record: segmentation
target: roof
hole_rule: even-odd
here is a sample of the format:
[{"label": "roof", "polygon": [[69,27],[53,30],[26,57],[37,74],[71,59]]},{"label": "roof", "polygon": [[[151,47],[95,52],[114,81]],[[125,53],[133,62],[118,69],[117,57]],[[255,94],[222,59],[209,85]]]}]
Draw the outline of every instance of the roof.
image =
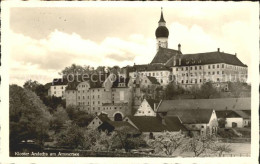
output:
[{"label": "roof", "polygon": [[98,128],[103,130],[114,131],[126,131],[124,132],[133,134],[138,134],[141,132],[129,123],[125,121],[105,121],[105,122],[101,124]]},{"label": "roof", "polygon": [[57,79],[53,79],[52,84],[52,86],[61,85],[67,85],[68,84],[68,80],[63,78],[59,78]]},{"label": "roof", "polygon": [[148,116],[127,116],[133,123],[141,132],[161,132],[167,130],[166,126],[163,125],[160,118]]},{"label": "roof", "polygon": [[166,22],[164,19],[163,15],[163,11],[161,11],[161,15],[160,19],[158,23],[161,22]]},{"label": "roof", "polygon": [[160,101],[153,99],[146,99],[146,100],[150,106],[151,107],[153,108],[154,106],[154,104],[158,104]]},{"label": "roof", "polygon": [[169,32],[166,26],[161,26],[157,27],[157,28],[155,32],[156,38],[163,37],[164,37],[168,38],[169,34]]},{"label": "roof", "polygon": [[185,131],[187,130],[185,126],[181,123],[180,119],[176,116],[167,116],[163,118],[164,120],[168,131],[178,131],[182,130],[180,131]]},{"label": "roof", "polygon": [[221,98],[217,99],[192,99],[172,100],[162,100],[159,107],[158,108],[158,112],[165,112],[170,111],[176,109],[183,109],[181,110],[190,109],[197,109],[197,108],[201,109],[205,109],[224,110],[251,110],[251,98]]},{"label": "roof", "polygon": [[213,110],[214,109],[187,109],[185,110],[173,110],[168,112],[167,115],[168,116],[178,116],[182,123],[185,124],[192,124],[205,123],[209,123]]},{"label": "roof", "polygon": [[[178,63],[180,62],[176,62],[176,66],[185,66],[198,65],[213,64],[220,63],[224,63],[238,66],[247,67],[247,66],[240,61],[237,57],[238,56],[222,52],[216,51],[214,52],[197,53],[193,54],[183,54],[181,57],[181,64]],[[171,63],[173,63],[172,61]]]},{"label": "roof", "polygon": [[109,75],[108,73],[106,74],[100,74],[97,72],[93,72],[91,75],[90,73],[87,77],[87,73],[85,76],[83,75],[71,77],[69,77],[73,79],[68,79],[69,83],[68,81],[68,87],[67,85],[66,90],[76,90],[77,87],[79,83],[84,82],[88,82],[90,86],[90,88],[102,88],[102,85],[103,83]]},{"label": "roof", "polygon": [[145,64],[141,65],[135,65],[131,67],[129,67],[128,66],[129,72],[134,72],[138,71],[136,72],[149,71],[155,71],[166,70],[170,71],[171,69],[171,68],[162,64]]},{"label": "roof", "polygon": [[109,121],[110,121],[110,120],[107,115],[107,114],[102,113],[97,116],[102,122]]},{"label": "roof", "polygon": [[148,79],[152,84],[156,84],[160,85],[160,84],[155,77],[150,76],[146,76]]},{"label": "roof", "polygon": [[160,47],[159,48],[159,49],[152,61],[151,64],[159,63],[164,64],[170,59],[174,56],[180,55],[182,54],[181,52],[177,50],[171,49]]},{"label": "roof", "polygon": [[220,111],[216,111],[216,114],[217,118],[227,118],[228,115],[232,112],[234,111],[230,110],[222,110]]},{"label": "roof", "polygon": [[240,116],[245,119],[250,119],[251,117],[251,115],[249,115],[245,112],[241,110],[236,110],[238,111],[233,111],[235,112]]}]

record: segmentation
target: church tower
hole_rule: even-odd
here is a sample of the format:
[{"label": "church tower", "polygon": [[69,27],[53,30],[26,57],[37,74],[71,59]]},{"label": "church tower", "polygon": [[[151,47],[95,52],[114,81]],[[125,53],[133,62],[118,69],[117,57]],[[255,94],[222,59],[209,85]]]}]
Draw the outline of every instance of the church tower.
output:
[{"label": "church tower", "polygon": [[158,26],[155,33],[157,41],[157,52],[159,49],[159,47],[168,48],[168,40],[169,32],[166,26],[166,20],[165,22],[163,15],[163,11],[161,7],[161,15],[160,19],[158,23]]}]

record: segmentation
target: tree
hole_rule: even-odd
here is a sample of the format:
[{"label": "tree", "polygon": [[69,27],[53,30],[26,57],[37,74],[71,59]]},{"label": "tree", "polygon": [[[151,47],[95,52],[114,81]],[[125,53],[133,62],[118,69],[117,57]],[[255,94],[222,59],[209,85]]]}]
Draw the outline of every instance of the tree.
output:
[{"label": "tree", "polygon": [[217,89],[213,86],[212,82],[207,82],[203,84],[202,84],[199,91],[198,92],[200,93],[198,93],[201,98],[207,98],[207,99],[214,95],[218,93]]},{"label": "tree", "polygon": [[222,143],[216,143],[218,142],[214,143],[212,147],[211,148],[212,151],[219,154],[218,155],[220,158],[222,156],[224,152],[228,153],[232,151],[231,147],[230,149],[230,144]]},{"label": "tree", "polygon": [[131,151],[130,150],[138,147],[144,143],[144,141],[141,136],[137,137],[133,137],[134,133],[130,127],[126,126],[124,126],[117,128],[118,129],[114,132],[116,133],[114,137],[115,143],[114,147],[117,148],[121,148],[125,150],[127,152]]},{"label": "tree", "polygon": [[55,132],[56,133],[60,132],[60,131],[64,126],[64,125],[69,119],[68,115],[66,111],[63,107],[59,107],[58,106],[57,111],[54,112],[53,115],[51,122],[51,127]]},{"label": "tree", "polygon": [[115,141],[114,139],[116,135],[116,133],[115,132],[111,132],[109,135],[107,132],[100,132],[100,133],[96,139],[96,140],[95,144],[91,145],[91,150],[98,151],[105,151],[109,152],[112,148],[112,145],[113,147]]},{"label": "tree", "polygon": [[161,134],[154,139],[149,139],[147,143],[148,143],[148,145],[154,149],[157,154],[163,153],[165,155],[169,156],[173,155],[174,151],[176,151],[183,143],[184,139],[184,135],[180,134],[182,133],[177,133],[165,132]]},{"label": "tree", "polygon": [[73,64],[70,66],[66,67],[60,72],[58,73],[61,75],[66,78],[71,75],[76,76],[76,75],[80,75],[87,74],[91,72],[91,70],[90,66],[84,66]]},{"label": "tree", "polygon": [[212,146],[213,142],[212,138],[209,137],[195,136],[194,137],[187,139],[182,148],[182,152],[193,152],[195,157],[197,157],[204,153],[206,153],[207,150],[210,150],[211,146]]},{"label": "tree", "polygon": [[83,127],[87,126],[94,117],[94,115],[93,114],[89,114],[85,111],[81,110],[78,110],[80,109],[76,106],[71,105],[66,108],[66,111],[68,115],[70,120],[73,120],[71,121],[81,127]]},{"label": "tree", "polygon": [[35,93],[30,90],[22,88],[16,85],[10,85],[9,95],[10,93],[9,105],[10,129],[10,151],[15,150],[17,146],[21,141],[34,140],[38,145],[43,146],[44,141],[48,138],[48,132],[51,116],[46,107]]},{"label": "tree", "polygon": [[244,91],[249,91],[249,92],[251,91],[251,87],[246,83],[238,82],[229,82],[228,85],[228,87],[230,91],[234,96],[234,97],[239,98],[241,93]]},{"label": "tree", "polygon": [[226,118],[221,118],[218,120],[218,124],[220,128],[225,128],[226,122]]},{"label": "tree", "polygon": [[178,85],[174,82],[169,83],[166,87],[164,93],[165,91],[165,99],[173,99],[174,96],[176,96],[180,95],[184,93],[184,89],[179,85]]},{"label": "tree", "polygon": [[57,146],[68,147],[73,149],[85,147],[85,132],[84,128],[81,128],[75,124],[70,121],[67,121],[66,124],[65,128],[56,136]]}]

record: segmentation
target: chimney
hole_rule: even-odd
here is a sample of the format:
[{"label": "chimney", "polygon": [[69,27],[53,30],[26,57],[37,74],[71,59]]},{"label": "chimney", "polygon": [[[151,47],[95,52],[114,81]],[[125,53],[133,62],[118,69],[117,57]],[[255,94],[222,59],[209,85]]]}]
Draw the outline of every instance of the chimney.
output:
[{"label": "chimney", "polygon": [[217,52],[220,52],[220,48],[216,49],[219,51]]},{"label": "chimney", "polygon": [[235,53],[235,56],[237,56],[237,53]]},{"label": "chimney", "polygon": [[181,44],[178,44],[178,51],[181,51]]}]

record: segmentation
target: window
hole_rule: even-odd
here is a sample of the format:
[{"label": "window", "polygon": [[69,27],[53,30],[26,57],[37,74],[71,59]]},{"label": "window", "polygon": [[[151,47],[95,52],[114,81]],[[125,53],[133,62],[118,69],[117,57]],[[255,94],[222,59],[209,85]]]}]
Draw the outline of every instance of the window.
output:
[{"label": "window", "polygon": [[78,96],[78,99],[80,99],[80,96]]},{"label": "window", "polygon": [[56,87],[53,88],[56,89]]},{"label": "window", "polygon": [[212,73],[208,72],[208,76],[209,75]]},{"label": "window", "polygon": [[98,95],[98,98],[100,98],[100,95]]},{"label": "window", "polygon": [[163,80],[161,78],[161,83],[163,83]]},{"label": "window", "polygon": [[219,65],[217,65],[217,68],[219,68]]},{"label": "window", "polygon": [[195,70],[197,70],[197,66],[195,66]]},{"label": "window", "polygon": [[217,71],[217,74],[219,74],[219,71]]},{"label": "window", "polygon": [[202,81],[202,79],[200,79],[200,84]]},{"label": "window", "polygon": [[93,106],[95,104],[94,100],[93,102]]},{"label": "window", "polygon": [[215,74],[214,70],[212,74],[214,75]]},{"label": "window", "polygon": [[195,79],[195,83],[197,83],[197,79]]},{"label": "window", "polygon": [[98,101],[98,104],[100,104],[100,101]]},{"label": "window", "polygon": [[84,99],[85,99],[84,95],[83,98]]},{"label": "window", "polygon": [[182,80],[181,82],[183,85],[184,81],[184,80]]},{"label": "window", "polygon": [[213,69],[215,69],[215,65],[213,65]]},{"label": "window", "polygon": [[188,80],[186,80],[186,83],[188,83]]},{"label": "window", "polygon": [[186,67],[186,70],[188,70],[188,67]]},{"label": "window", "polygon": [[222,68],[224,68],[224,64],[222,64]]},{"label": "window", "polygon": [[193,67],[191,65],[190,69],[191,71]]},{"label": "window", "polygon": [[204,126],[201,126],[201,128],[204,128]]},{"label": "window", "polygon": [[63,86],[61,86],[61,89],[63,89]]},{"label": "window", "polygon": [[208,65],[208,69],[210,69],[210,65]]},{"label": "window", "polygon": [[178,71],[178,68],[176,68],[176,71]]},{"label": "window", "polygon": [[222,74],[224,74],[224,71],[222,71]]},{"label": "window", "polygon": [[94,96],[93,94],[93,98],[94,100]]},{"label": "window", "polygon": [[181,70],[183,71],[184,69],[182,66]]},{"label": "window", "polygon": [[56,94],[56,91],[54,91],[54,94]]}]

